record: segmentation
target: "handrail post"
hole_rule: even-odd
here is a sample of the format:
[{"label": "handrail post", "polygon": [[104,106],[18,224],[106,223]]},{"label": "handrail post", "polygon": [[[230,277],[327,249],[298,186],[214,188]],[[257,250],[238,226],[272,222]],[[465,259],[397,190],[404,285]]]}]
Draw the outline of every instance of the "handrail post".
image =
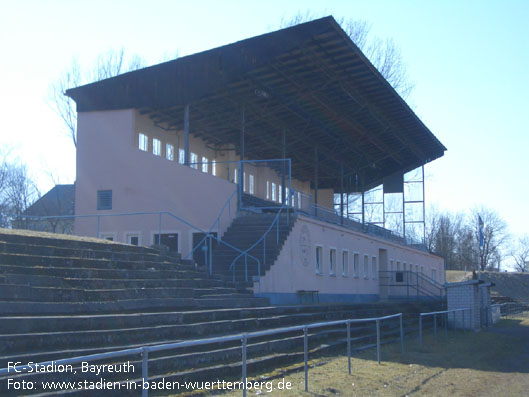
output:
[{"label": "handrail post", "polygon": [[347,347],[348,367],[348,372],[350,376],[351,374],[351,344],[350,325],[350,321],[347,321]]},{"label": "handrail post", "polygon": [[376,321],[377,340],[377,359],[379,365],[381,363],[380,346],[380,321],[378,318]]},{"label": "handrail post", "polygon": [[434,343],[437,343],[437,315],[435,314],[433,315],[434,325]]},{"label": "handrail post", "polygon": [[404,340],[403,321],[403,315],[401,312],[399,316],[400,335],[401,352],[403,355],[404,351]]},{"label": "handrail post", "polygon": [[162,212],[159,213],[158,222],[158,245],[161,245],[161,237],[162,219]]},{"label": "handrail post", "polygon": [[242,370],[243,392],[243,397],[246,397],[247,392],[246,388],[247,376],[247,362],[246,364],[247,356],[247,336],[245,333],[242,338]]},{"label": "handrail post", "polygon": [[245,254],[245,281],[248,282],[248,277],[247,260],[248,256],[249,255]]},{"label": "handrail post", "polygon": [[419,347],[422,348],[422,316],[420,313],[419,318]]},{"label": "handrail post", "polygon": [[308,329],[306,325],[303,329],[304,333],[304,364],[305,384],[305,391],[308,392]]},{"label": "handrail post", "polygon": [[213,272],[213,263],[212,246],[212,236],[210,236],[209,239],[209,272],[211,277]]},{"label": "handrail post", "polygon": [[[142,397],[148,397],[148,390],[149,392],[148,383],[148,350],[144,347],[143,346],[142,359]],[[147,383],[147,387],[145,387],[146,385]]]}]

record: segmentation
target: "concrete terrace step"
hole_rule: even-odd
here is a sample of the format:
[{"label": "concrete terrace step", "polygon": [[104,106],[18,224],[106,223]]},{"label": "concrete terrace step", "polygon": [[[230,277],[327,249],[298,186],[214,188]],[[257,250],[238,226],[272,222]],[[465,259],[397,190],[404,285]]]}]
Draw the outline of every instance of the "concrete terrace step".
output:
[{"label": "concrete terrace step", "polygon": [[22,301],[33,302],[78,302],[111,301],[146,298],[184,298],[209,296],[222,298],[224,294],[232,297],[248,297],[248,293],[243,293],[234,288],[215,287],[209,288],[165,288],[167,287],[155,288],[115,289],[96,289],[92,290],[69,288],[41,287],[33,287],[20,285],[4,284],[0,284],[0,300]]},{"label": "concrete terrace step", "polygon": [[181,260],[181,254],[165,255],[161,255],[156,250],[142,247],[140,251],[133,249],[141,247],[128,246],[126,247],[131,249],[115,251],[104,247],[99,249],[74,248],[62,245],[60,246],[16,243],[0,241],[0,254],[4,253],[60,257],[98,259],[132,261],[168,261],[177,262]]}]

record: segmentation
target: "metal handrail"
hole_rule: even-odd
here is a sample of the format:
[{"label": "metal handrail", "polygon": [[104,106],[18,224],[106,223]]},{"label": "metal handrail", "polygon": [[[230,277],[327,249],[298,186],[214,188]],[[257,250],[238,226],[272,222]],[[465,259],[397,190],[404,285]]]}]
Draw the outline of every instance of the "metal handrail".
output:
[{"label": "metal handrail", "polygon": [[[201,240],[183,259],[186,259],[192,256],[196,250],[211,234],[217,223],[217,235],[220,239],[220,220],[226,208],[228,208],[229,216],[231,222],[231,201],[237,192],[239,190],[235,189],[234,191],[225,203],[220,212],[207,233]],[[210,276],[212,273],[212,261],[210,257]],[[210,253],[211,256],[211,250]]]},{"label": "metal handrail", "polygon": [[[97,235],[100,236],[100,221],[101,217],[137,216],[144,215],[158,215],[159,219],[159,223],[158,227],[159,231],[159,235],[161,235],[161,218],[163,214],[173,218],[182,223],[197,231],[206,234],[210,233],[194,225],[182,218],[168,211],[146,211],[144,212],[134,212],[128,213],[106,214],[82,215],[45,216],[35,216],[19,214],[19,215],[3,214],[7,216],[18,217],[41,220],[46,219],[59,219],[92,218],[96,218],[98,225]],[[222,244],[244,255],[246,259],[249,258],[256,261],[260,267],[260,263],[259,259],[250,254],[246,253],[240,249],[220,239],[220,236],[217,236],[210,234],[219,244]]]},{"label": "metal handrail", "polygon": [[[76,364],[90,361],[110,359],[129,355],[142,354],[142,397],[148,397],[148,388],[143,388],[143,383],[148,382],[148,357],[149,353],[180,348],[216,343],[228,342],[240,340],[242,344],[242,368],[243,396],[246,396],[247,367],[246,356],[246,347],[248,339],[288,332],[303,331],[304,337],[304,358],[305,380],[305,391],[308,391],[308,329],[340,325],[347,325],[347,342],[348,370],[351,375],[351,346],[350,325],[365,322],[376,322],[377,327],[377,362],[381,364],[380,322],[386,320],[399,317],[400,327],[400,336],[401,354],[404,350],[403,313],[397,313],[380,317],[340,320],[279,328],[212,338],[198,339],[187,341],[134,348],[56,360],[38,363],[39,366]],[[0,376],[27,371],[36,367],[37,363],[33,365],[28,364],[19,366],[0,369]]]},{"label": "metal handrail", "polygon": [[[278,244],[279,234],[279,217],[281,213],[284,209],[289,207],[288,204],[291,198],[292,192],[289,192],[289,195],[283,204],[279,209],[272,223],[264,233],[257,241],[244,251],[247,254],[251,250],[257,246],[261,241],[265,239],[275,224],[276,224],[277,230],[276,244]],[[233,274],[233,281],[235,281],[235,263],[243,254],[241,253],[234,259],[230,265],[229,270],[231,270]],[[258,262],[258,270],[259,290],[260,288],[261,279],[260,266],[260,262]],[[245,262],[245,278],[248,282],[247,263]],[[264,241],[263,251],[264,255],[264,258],[266,258],[265,249],[266,251],[266,241]],[[288,217],[287,219],[287,225],[288,223]]]},{"label": "metal handrail", "polygon": [[438,342],[437,341],[437,315],[447,315],[444,323],[444,327],[445,337],[447,334],[447,322],[449,313],[453,313],[453,329],[454,335],[457,328],[455,312],[462,312],[462,328],[465,333],[465,312],[470,310],[469,323],[472,328],[472,308],[460,308],[458,309],[453,309],[449,310],[432,312],[422,313],[419,314],[419,347],[422,347],[423,332],[422,329],[423,317],[433,316],[434,322],[434,343]]}]

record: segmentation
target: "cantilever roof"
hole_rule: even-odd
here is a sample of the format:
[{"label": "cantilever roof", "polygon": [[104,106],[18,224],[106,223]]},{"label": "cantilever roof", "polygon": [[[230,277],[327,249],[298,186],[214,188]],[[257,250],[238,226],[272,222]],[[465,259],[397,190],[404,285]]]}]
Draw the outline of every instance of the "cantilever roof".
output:
[{"label": "cantilever roof", "polygon": [[234,43],[69,90],[65,93],[76,101],[78,112],[134,108],[150,116],[154,123],[176,131],[183,128],[183,107],[190,104],[190,131],[216,147],[230,142],[239,151],[241,107],[245,108],[245,154],[248,159],[281,158],[282,133],[286,136],[286,157],[292,158],[293,178],[312,181],[314,173],[314,146],[318,147],[319,188],[340,188],[340,166],[344,166],[347,191],[352,191],[381,183],[383,177],[399,172],[405,172],[442,156],[446,149],[360,51],[331,16]]}]

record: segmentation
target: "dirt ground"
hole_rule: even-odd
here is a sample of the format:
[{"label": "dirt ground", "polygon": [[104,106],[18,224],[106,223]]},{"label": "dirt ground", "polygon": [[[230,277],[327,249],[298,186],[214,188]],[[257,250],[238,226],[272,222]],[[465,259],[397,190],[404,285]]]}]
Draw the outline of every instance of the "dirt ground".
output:
[{"label": "dirt ground", "polygon": [[[395,344],[382,346],[382,362],[380,366],[376,361],[376,351],[372,349],[354,354],[352,361],[352,375],[347,375],[347,357],[322,357],[314,360],[309,371],[309,392],[304,391],[304,372],[284,373],[273,381],[274,390],[270,391],[270,385],[260,390],[248,390],[248,396],[260,395],[281,396],[511,396],[529,396],[529,318],[520,318],[500,321],[495,327],[485,331],[477,332],[457,333],[455,337],[450,331],[446,338],[443,332],[439,332],[437,344],[434,344],[432,335],[427,335],[424,340],[423,348],[419,350],[417,338],[407,338],[405,355],[401,355],[399,346]],[[238,390],[222,395],[231,396],[241,396],[242,392]],[[279,390],[278,387],[287,388],[290,382],[290,390]],[[262,375],[257,380],[266,380]]]}]

